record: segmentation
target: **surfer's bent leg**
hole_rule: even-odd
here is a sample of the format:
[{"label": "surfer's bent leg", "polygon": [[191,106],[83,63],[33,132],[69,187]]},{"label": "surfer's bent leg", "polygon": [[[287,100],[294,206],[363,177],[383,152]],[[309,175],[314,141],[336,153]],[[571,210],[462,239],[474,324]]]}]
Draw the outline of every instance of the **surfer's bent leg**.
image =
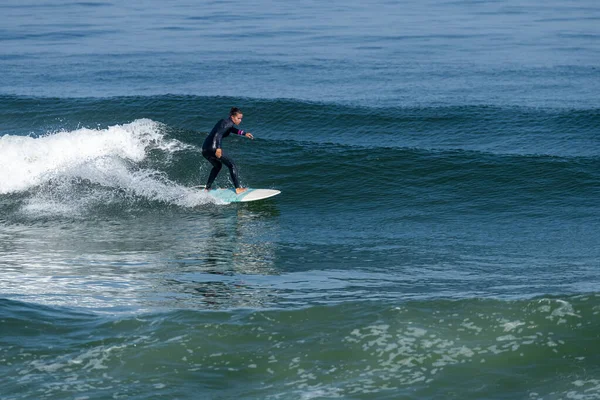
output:
[{"label": "surfer's bent leg", "polygon": [[212,170],[211,171],[205,188],[206,190],[210,189],[213,183],[220,171],[222,167],[222,163],[216,157],[214,154],[207,152],[202,152],[202,154],[213,166]]},{"label": "surfer's bent leg", "polygon": [[230,158],[223,154],[219,160],[229,168],[231,178],[236,189],[240,187],[237,170],[237,168],[235,164]]}]

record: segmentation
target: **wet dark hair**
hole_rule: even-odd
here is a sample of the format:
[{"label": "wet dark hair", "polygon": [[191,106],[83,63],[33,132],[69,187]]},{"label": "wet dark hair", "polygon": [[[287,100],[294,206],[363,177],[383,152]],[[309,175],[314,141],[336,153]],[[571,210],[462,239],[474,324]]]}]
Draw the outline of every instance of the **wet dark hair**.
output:
[{"label": "wet dark hair", "polygon": [[241,110],[240,109],[236,107],[232,107],[230,111],[230,116],[233,116],[237,114],[243,114]]}]

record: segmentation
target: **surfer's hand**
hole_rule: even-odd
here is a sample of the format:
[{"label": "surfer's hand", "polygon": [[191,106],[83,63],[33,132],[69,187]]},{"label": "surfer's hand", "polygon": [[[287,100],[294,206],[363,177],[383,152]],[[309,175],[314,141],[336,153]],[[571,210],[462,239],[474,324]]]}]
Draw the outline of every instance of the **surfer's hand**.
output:
[{"label": "surfer's hand", "polygon": [[215,153],[215,154],[217,158],[221,158],[222,154],[222,149],[220,148],[218,148]]},{"label": "surfer's hand", "polygon": [[250,133],[248,132],[244,135],[250,139],[254,139],[254,136]]}]

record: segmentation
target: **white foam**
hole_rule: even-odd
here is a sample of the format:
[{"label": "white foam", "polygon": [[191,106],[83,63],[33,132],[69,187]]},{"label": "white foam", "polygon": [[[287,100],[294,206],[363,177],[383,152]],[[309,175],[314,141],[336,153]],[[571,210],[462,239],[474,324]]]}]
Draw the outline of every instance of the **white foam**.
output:
[{"label": "white foam", "polygon": [[[90,205],[107,203],[115,194],[111,190],[152,200],[163,201],[185,207],[191,207],[211,201],[211,197],[201,191],[188,188],[170,181],[164,173],[153,169],[140,167],[139,163],[146,160],[151,150],[160,150],[168,158],[176,152],[193,147],[173,139],[165,138],[163,125],[148,119],[139,119],[128,124],[111,126],[104,129],[83,128],[72,131],[63,131],[39,137],[31,137],[4,135],[0,139],[0,194],[25,192],[36,189],[25,202],[22,210],[29,214],[74,214]],[[108,189],[91,193],[80,193],[75,191],[78,182],[83,181]]]},{"label": "white foam", "polygon": [[[121,159],[138,162],[144,159],[146,155],[146,148],[152,143],[160,143],[163,138],[159,131],[160,124],[150,120],[144,119],[135,121],[129,124],[112,126],[105,129],[92,129],[84,128],[73,131],[63,131],[36,138],[31,137],[4,135],[0,139],[0,193],[8,193],[22,191],[42,183],[48,174],[55,174],[106,157],[117,157]],[[163,144],[158,147],[168,148],[170,144]]]},{"label": "white foam", "polygon": [[509,332],[514,330],[520,326],[526,325],[524,324],[526,323],[519,321],[511,321],[504,323],[502,326],[504,330],[504,332]]}]

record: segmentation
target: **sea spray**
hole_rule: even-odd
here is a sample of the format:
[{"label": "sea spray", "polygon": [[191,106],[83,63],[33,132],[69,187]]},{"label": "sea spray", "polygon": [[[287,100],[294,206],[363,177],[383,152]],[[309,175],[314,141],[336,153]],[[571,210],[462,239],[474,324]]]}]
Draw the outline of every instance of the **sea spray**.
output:
[{"label": "sea spray", "polygon": [[0,194],[28,194],[21,211],[30,216],[57,215],[79,215],[84,211],[126,197],[142,198],[148,201],[159,201],[190,207],[213,201],[206,194],[174,182],[161,169],[147,166],[150,152],[158,151],[168,160],[177,152],[187,150],[193,151],[195,147],[172,138],[166,138],[163,124],[147,119],[139,119],[130,123],[110,126],[104,129],[81,128],[73,131],[61,131],[37,137],[3,135],[0,141]]}]

